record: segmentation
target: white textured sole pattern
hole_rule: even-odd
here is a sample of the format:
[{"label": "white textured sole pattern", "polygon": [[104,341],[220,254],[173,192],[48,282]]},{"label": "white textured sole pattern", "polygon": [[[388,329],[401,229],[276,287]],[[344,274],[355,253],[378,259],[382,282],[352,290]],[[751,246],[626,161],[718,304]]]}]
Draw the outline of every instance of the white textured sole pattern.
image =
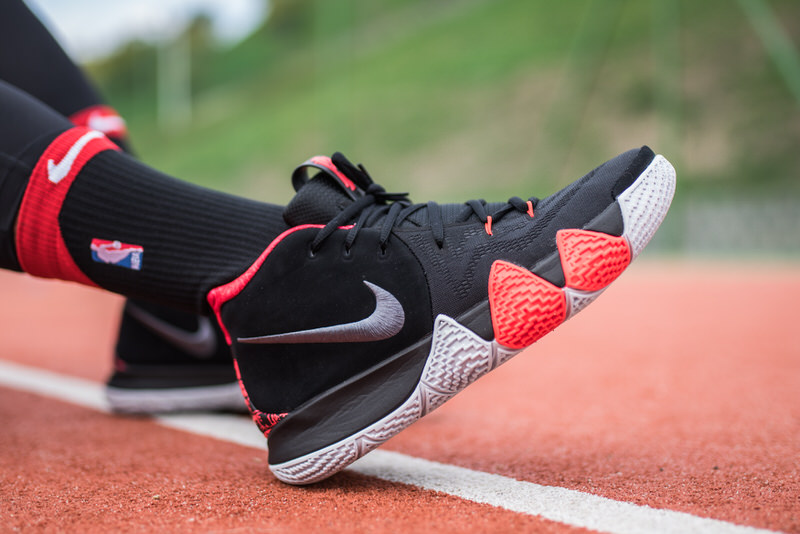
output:
[{"label": "white textured sole pattern", "polygon": [[361,431],[337,443],[299,458],[269,467],[278,479],[291,484],[309,484],[323,479],[340,470],[441,405],[483,375],[502,364],[520,351],[505,348],[492,341],[486,341],[448,316],[440,315],[435,320],[432,347],[420,381],[411,395],[403,404],[388,415]]},{"label": "white textured sole pattern", "polygon": [[623,217],[625,230],[624,234],[631,246],[632,258],[636,258],[651,239],[662,222],[668,210],[675,192],[676,180],[675,168],[662,156],[658,154],[648,167],[636,181],[618,197]]},{"label": "white textured sole pattern", "polygon": [[242,396],[241,389],[236,381],[228,384],[200,387],[165,389],[134,389],[107,387],[105,393],[111,409],[114,413],[144,414],[163,413],[185,411],[232,411],[246,413],[247,408]]},{"label": "white textured sole pattern", "polygon": [[[420,381],[408,399],[391,413],[362,430],[336,443],[298,458],[280,464],[270,465],[270,469],[279,480],[294,485],[310,484],[324,479],[341,470],[444,403],[477,379],[502,364],[521,351],[504,347],[493,341],[486,341],[450,317],[439,314],[435,322],[431,349]],[[630,244],[632,259],[639,255],[665,217],[675,191],[675,170],[664,157],[657,155],[640,177],[618,197],[624,223],[624,236]],[[595,299],[605,289],[589,292],[564,287],[567,306],[567,318],[572,317]]]},{"label": "white textured sole pattern", "polygon": [[[662,155],[657,155],[648,167],[633,184],[617,197],[624,223],[624,236],[629,243],[631,252],[631,261],[637,257],[649,242],[663,221],[673,198],[676,185],[676,172],[672,165]],[[605,289],[589,292],[564,287],[568,304],[567,319],[573,316],[594,301]]]}]

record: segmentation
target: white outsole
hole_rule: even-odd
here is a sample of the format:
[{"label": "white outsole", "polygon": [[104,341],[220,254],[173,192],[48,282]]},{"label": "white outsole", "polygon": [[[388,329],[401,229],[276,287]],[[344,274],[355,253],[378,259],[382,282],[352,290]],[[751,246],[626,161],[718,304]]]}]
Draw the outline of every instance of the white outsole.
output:
[{"label": "white outsole", "polygon": [[[480,377],[497,367],[521,351],[504,347],[493,341],[486,341],[450,317],[439,314],[435,322],[431,349],[420,382],[406,401],[391,413],[362,430],[336,443],[298,458],[280,464],[270,465],[270,469],[279,480],[294,485],[310,484],[331,476],[392,437],[425,415],[443,404]],[[624,236],[630,244],[632,259],[639,255],[664,219],[675,191],[675,170],[666,159],[658,155],[634,183],[618,197],[624,222]],[[603,290],[588,292],[565,288],[568,318],[576,314],[595,299]]]},{"label": "white outsole", "polygon": [[241,389],[236,381],[232,383],[212,386],[166,389],[130,389],[111,387],[107,387],[105,392],[110,409],[116,413],[140,414],[163,413],[185,411],[233,411],[247,413],[247,408],[242,396]]}]

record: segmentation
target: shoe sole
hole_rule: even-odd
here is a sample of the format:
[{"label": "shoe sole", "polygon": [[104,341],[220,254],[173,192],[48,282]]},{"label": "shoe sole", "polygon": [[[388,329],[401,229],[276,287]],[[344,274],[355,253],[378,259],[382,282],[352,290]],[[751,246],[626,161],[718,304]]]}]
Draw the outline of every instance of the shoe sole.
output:
[{"label": "shoe sole", "polygon": [[289,461],[270,465],[270,469],[279,480],[292,485],[310,484],[324,479],[341,470],[441,405],[479,378],[502,364],[579,312],[600,295],[642,251],[664,219],[675,191],[675,170],[664,157],[657,155],[636,181],[616,198],[624,223],[622,237],[581,229],[561,229],[557,235],[557,246],[566,282],[562,289],[525,268],[500,260],[493,264],[489,278],[489,307],[496,339],[487,341],[451,317],[439,315],[435,321],[431,348],[420,379],[408,399],[389,414],[357,432],[333,444]]},{"label": "shoe sole", "polygon": [[247,409],[238,382],[210,386],[161,389],[132,389],[106,386],[106,397],[112,412],[124,414],[145,414],[190,411],[218,411],[247,413]]}]

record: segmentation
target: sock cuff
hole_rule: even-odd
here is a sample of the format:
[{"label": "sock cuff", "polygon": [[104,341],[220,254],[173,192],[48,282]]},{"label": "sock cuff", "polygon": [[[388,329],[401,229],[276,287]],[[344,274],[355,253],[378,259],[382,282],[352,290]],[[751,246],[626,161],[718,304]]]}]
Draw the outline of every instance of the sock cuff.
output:
[{"label": "sock cuff", "polygon": [[78,267],[66,246],[59,224],[59,214],[70,187],[85,164],[98,153],[107,150],[120,150],[117,146],[100,132],[84,127],[74,127],[60,134],[43,152],[34,168],[23,197],[18,216],[15,238],[19,264],[24,271],[36,276],[69,280],[96,286]]}]

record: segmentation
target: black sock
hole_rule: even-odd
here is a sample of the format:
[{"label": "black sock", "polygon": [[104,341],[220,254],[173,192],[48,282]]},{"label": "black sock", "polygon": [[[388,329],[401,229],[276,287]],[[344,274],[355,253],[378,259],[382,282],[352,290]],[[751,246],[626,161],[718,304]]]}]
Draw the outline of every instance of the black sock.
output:
[{"label": "black sock", "polygon": [[[51,143],[40,158],[33,172],[20,208],[16,243],[20,264],[25,271],[41,276],[62,278],[96,285],[112,291],[193,311],[206,312],[205,296],[210,289],[231,280],[243,272],[286,226],[282,216],[283,208],[218,192],[177,180],[152,169],[116,149],[110,141],[89,129],[76,127],[66,131]],[[69,169],[70,154],[77,154]],[[57,171],[64,165],[63,177]]]},{"label": "black sock", "polygon": [[[105,151],[99,153],[86,164],[71,187],[60,212],[59,223],[67,248],[78,266],[92,281],[105,288],[137,298],[158,299],[186,308],[201,310],[206,306],[205,297],[210,289],[231,280],[246,270],[271,241],[287,228],[282,216],[282,207],[241,198],[183,182],[158,172],[118,151]],[[135,245],[142,248],[140,270],[122,267],[117,264],[99,262],[93,259],[91,243],[98,239]]]},{"label": "black sock", "polygon": [[[79,127],[69,128],[69,122],[33,98],[0,82],[0,116],[9,127],[0,133],[0,220],[11,220],[1,235],[0,266],[19,267],[34,275],[66,279],[99,286],[123,294],[201,313],[207,312],[206,294],[211,288],[229,281],[243,272],[285,227],[282,207],[254,201],[202,188],[161,174],[125,154],[98,132]],[[24,188],[21,204],[15,199]]]}]

